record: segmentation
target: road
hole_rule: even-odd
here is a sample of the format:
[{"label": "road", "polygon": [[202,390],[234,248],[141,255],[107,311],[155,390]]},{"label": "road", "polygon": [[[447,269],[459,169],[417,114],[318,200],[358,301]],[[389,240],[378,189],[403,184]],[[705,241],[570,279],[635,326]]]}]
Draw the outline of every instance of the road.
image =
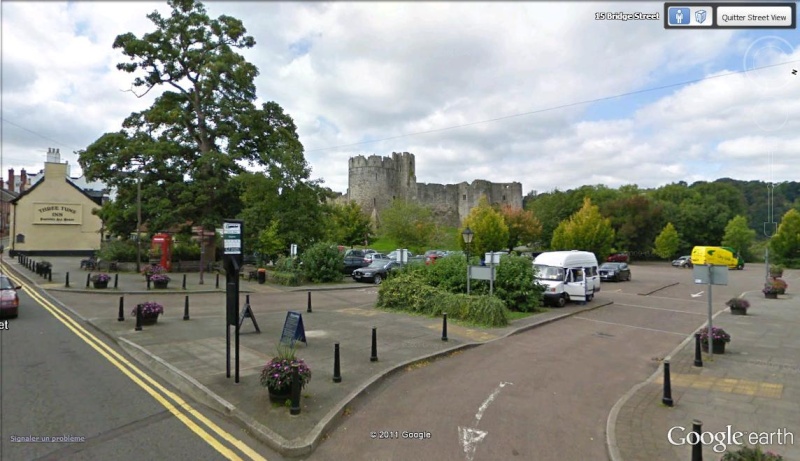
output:
[{"label": "road", "polygon": [[[653,373],[666,355],[707,320],[706,287],[693,284],[692,272],[661,265],[633,265],[633,282],[605,283],[596,303],[613,299],[614,304],[451,356],[399,375],[350,407],[347,418],[308,459],[313,460],[367,459],[372,460],[459,460],[529,459],[559,461],[569,459],[606,461],[605,428],[610,409],[623,394]],[[714,311],[725,309],[724,302],[747,287],[760,288],[763,271],[755,268],[730,274],[730,285],[714,288]],[[422,433],[421,439],[404,439],[404,433]],[[650,291],[675,283],[656,292]]]},{"label": "road", "polygon": [[[173,388],[143,371],[110,342],[94,333],[39,293],[20,291],[21,305],[19,317],[8,321],[8,329],[0,333],[0,459],[5,460],[164,460],[283,459],[249,437],[241,428],[178,394]],[[18,437],[68,437],[72,442],[26,441]]]}]

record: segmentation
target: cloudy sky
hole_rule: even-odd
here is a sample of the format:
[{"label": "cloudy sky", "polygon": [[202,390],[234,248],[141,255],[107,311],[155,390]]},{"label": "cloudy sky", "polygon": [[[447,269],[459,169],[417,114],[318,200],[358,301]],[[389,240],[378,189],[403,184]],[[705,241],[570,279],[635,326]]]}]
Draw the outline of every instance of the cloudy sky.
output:
[{"label": "cloudy sky", "polygon": [[[800,76],[800,33],[796,30],[664,30],[664,21],[595,21],[595,12],[663,12],[663,3],[513,2],[384,3],[236,2],[207,2],[210,16],[225,14],[242,19],[257,46],[242,53],[261,70],[256,82],[260,101],[276,101],[294,118],[314,176],[341,193],[347,189],[347,160],[350,156],[410,152],[416,155],[418,182],[455,183],[477,179],[523,183],[523,192],[573,188],[588,184],[656,186],[678,181],[712,180],[723,177],[780,182],[800,179]],[[125,116],[150,105],[153,94],[139,100],[129,92],[132,76],[115,69],[123,57],[111,44],[118,34],[132,32],[139,36],[154,29],[145,15],[154,10],[168,12],[167,3],[78,1],[2,2],[2,177],[11,168],[39,172],[49,147],[59,148],[63,159],[78,168],[74,151],[85,148],[104,133],[118,130]]]}]

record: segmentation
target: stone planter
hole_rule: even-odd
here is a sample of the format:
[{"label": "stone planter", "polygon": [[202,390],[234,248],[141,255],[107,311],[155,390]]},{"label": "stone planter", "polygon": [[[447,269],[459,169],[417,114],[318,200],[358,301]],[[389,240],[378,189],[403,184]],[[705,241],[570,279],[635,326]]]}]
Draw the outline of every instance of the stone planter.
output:
[{"label": "stone planter", "polygon": [[732,315],[747,315],[747,309],[743,308],[736,308],[732,307],[730,308]]},{"label": "stone planter", "polygon": [[286,386],[280,389],[275,389],[268,387],[269,398],[271,402],[275,403],[284,404],[286,400],[291,398],[291,386]]},{"label": "stone planter", "polygon": [[147,326],[156,324],[158,319],[158,315],[147,316],[143,315],[142,318],[142,325]]},{"label": "stone planter", "polygon": [[94,281],[93,284],[94,288],[97,289],[106,289],[108,286],[108,281]]},{"label": "stone planter", "polygon": [[152,281],[153,287],[156,289],[164,289],[168,288],[169,281]]},{"label": "stone planter", "polygon": [[770,299],[777,299],[778,295],[778,293],[777,292],[773,293],[771,292],[767,292],[769,293],[765,293],[765,298]]},{"label": "stone planter", "polygon": [[[721,340],[714,340],[713,342],[714,354],[724,354],[725,350],[726,342]],[[708,343],[704,342],[700,344],[703,352],[709,352],[709,347]]]}]

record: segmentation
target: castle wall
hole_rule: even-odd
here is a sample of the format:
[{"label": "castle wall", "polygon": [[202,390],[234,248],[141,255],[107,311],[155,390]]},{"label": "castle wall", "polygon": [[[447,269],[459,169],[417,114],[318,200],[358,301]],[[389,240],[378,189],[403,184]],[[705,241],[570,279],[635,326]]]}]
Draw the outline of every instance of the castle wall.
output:
[{"label": "castle wall", "polygon": [[460,224],[458,205],[459,201],[459,185],[425,184],[417,183],[417,197],[420,204],[431,207],[432,210],[438,221],[444,223],[449,226],[458,227]]}]

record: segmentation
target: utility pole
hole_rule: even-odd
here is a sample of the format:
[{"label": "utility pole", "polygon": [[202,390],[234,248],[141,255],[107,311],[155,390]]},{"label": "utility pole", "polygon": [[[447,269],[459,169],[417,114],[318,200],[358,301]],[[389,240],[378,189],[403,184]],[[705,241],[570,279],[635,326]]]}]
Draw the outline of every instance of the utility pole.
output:
[{"label": "utility pole", "polygon": [[140,272],[141,250],[141,183],[141,168],[137,175],[137,239],[136,237],[137,245],[137,252],[136,269],[137,273]]}]

